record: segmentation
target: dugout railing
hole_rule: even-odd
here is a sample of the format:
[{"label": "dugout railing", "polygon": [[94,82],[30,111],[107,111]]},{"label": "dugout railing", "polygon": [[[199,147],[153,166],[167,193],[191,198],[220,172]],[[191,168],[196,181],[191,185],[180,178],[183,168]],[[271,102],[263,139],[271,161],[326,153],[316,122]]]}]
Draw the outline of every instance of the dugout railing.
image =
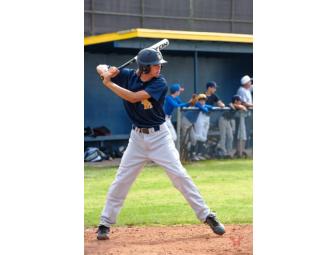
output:
[{"label": "dugout railing", "polygon": [[[176,146],[180,154],[181,160],[185,162],[188,161],[210,159],[239,158],[244,158],[253,157],[253,110],[241,111],[233,110],[227,107],[223,108],[215,107],[206,114],[209,118],[203,118],[203,121],[208,119],[209,128],[205,140],[203,131],[203,138],[196,134],[201,129],[199,125],[188,120],[188,112],[199,112],[200,110],[195,107],[189,107],[185,108],[177,108],[176,128],[177,134]],[[203,129],[206,129],[207,124],[205,124]]]}]

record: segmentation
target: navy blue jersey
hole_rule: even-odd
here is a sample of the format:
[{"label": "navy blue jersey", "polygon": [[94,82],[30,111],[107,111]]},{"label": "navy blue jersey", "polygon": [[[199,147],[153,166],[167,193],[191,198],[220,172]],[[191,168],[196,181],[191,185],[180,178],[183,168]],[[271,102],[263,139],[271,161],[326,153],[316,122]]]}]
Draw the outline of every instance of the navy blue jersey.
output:
[{"label": "navy blue jersey", "polygon": [[149,81],[145,82],[141,81],[139,76],[136,74],[135,70],[124,68],[120,72],[117,76],[111,79],[112,82],[124,88],[134,92],[144,90],[151,96],[149,99],[139,102],[135,103],[131,103],[123,99],[124,106],[129,117],[134,125],[141,128],[148,128],[160,125],[165,122],[165,114],[163,108],[164,101],[168,88],[166,80],[160,75],[158,78],[154,78]]}]

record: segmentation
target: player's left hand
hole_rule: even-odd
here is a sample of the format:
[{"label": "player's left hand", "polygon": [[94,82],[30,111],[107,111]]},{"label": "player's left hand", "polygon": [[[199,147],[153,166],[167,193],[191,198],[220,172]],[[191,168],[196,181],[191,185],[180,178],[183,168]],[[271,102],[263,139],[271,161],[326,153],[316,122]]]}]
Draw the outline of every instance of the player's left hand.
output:
[{"label": "player's left hand", "polygon": [[107,65],[98,65],[96,68],[97,72],[103,81],[104,80],[109,80],[114,77],[118,75],[120,71],[119,70],[118,68],[113,66],[111,67],[110,67]]},{"label": "player's left hand", "polygon": [[195,105],[197,101],[197,94],[193,94],[192,97],[188,102],[190,105],[191,106],[195,106]]}]

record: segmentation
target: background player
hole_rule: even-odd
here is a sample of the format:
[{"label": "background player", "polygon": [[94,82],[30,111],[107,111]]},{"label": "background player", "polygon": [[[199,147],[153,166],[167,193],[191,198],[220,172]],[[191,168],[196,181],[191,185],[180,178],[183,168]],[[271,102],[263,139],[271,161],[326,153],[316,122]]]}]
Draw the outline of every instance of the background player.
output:
[{"label": "background player", "polygon": [[174,185],[183,195],[194,211],[199,220],[209,225],[215,234],[221,235],[225,233],[224,227],[216,218],[215,214],[211,212],[209,208],[205,203],[200,193],[180,161],[178,152],[172,139],[165,121],[165,115],[163,109],[163,104],[166,93],[168,89],[164,78],[160,74],[162,64],[166,63],[160,52],[148,48],[140,51],[137,56],[138,70],[124,69],[119,70],[115,67],[108,68],[105,64],[97,66],[97,71],[100,76],[103,76],[103,84],[117,95],[123,99],[125,109],[133,124],[133,126],[127,148],[123,155],[114,181],[110,187],[107,196],[106,203],[101,215],[100,224],[97,233],[97,238],[100,240],[109,239],[109,233],[111,224],[115,224],[118,215],[131,186],[147,161],[150,160],[163,167]]},{"label": "background player", "polygon": [[224,108],[225,106],[225,104],[220,100],[216,94],[215,94],[217,89],[217,85],[215,81],[208,81],[206,85],[206,90],[204,94],[207,96],[206,104],[214,106],[219,106],[217,107]]},{"label": "background player", "polygon": [[247,134],[245,122],[245,114],[242,114],[247,112],[247,108],[243,103],[243,102],[242,98],[238,95],[234,95],[232,98],[232,102],[230,104],[230,108],[234,110],[238,110],[241,111],[241,112],[237,118],[236,116],[236,130],[237,136],[236,147],[236,151],[234,154],[235,157],[241,157],[243,156],[247,157],[247,153],[245,150],[245,146],[247,138]]},{"label": "background player", "polygon": [[241,87],[238,89],[237,94],[238,95],[241,97],[242,102],[244,106],[250,109],[253,107],[252,91],[253,89],[252,82],[252,78],[251,78],[247,75],[246,75],[241,78]]},{"label": "background player", "polygon": [[177,135],[174,127],[171,121],[171,119],[174,109],[178,107],[186,107],[190,105],[190,103],[188,102],[184,103],[180,100],[179,96],[182,91],[184,91],[184,89],[182,89],[178,83],[176,83],[171,85],[170,90],[170,95],[166,96],[164,107],[165,117],[167,125],[174,141],[175,142],[177,138]]},{"label": "background player", "polygon": [[203,156],[205,153],[205,149],[204,145],[207,139],[207,135],[209,128],[209,123],[210,119],[208,115],[210,109],[213,107],[205,104],[207,98],[205,94],[199,94],[192,97],[195,98],[195,103],[192,102],[191,105],[199,109],[199,111],[186,111],[183,117],[181,122],[182,128],[182,136],[184,137],[186,134],[188,129],[190,129],[190,144],[191,142],[190,151],[190,156],[191,160],[195,161],[207,159]]},{"label": "background player", "polygon": [[[235,128],[235,122],[231,117],[231,113],[227,111],[224,111],[223,115],[219,117],[218,123],[218,127],[220,132],[220,140],[218,144],[218,148],[221,149],[225,158],[232,158],[232,153],[233,141],[234,139],[233,135]],[[219,98],[215,93],[217,89],[217,85],[215,81],[209,81],[206,85],[206,89],[207,89],[205,93],[207,96],[207,100],[206,102],[208,105],[217,106],[224,109],[225,105]]]},{"label": "background player", "polygon": [[206,103],[207,97],[205,94],[199,94],[197,98],[197,103],[196,101],[195,107],[199,108],[198,116],[194,126],[194,131],[196,143],[196,154],[198,158],[202,160],[206,159],[207,156],[205,144],[207,140],[207,137],[210,125],[210,118],[209,111],[213,108],[211,105],[207,105]]}]

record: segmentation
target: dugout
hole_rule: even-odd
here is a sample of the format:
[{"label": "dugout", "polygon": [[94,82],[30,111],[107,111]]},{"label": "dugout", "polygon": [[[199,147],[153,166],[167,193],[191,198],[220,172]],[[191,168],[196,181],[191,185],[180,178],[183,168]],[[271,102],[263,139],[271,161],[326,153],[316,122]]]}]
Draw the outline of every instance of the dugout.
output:
[{"label": "dugout", "polygon": [[[217,94],[226,105],[238,89],[241,76],[247,74],[253,77],[253,44],[252,35],[240,34],[179,31],[146,29],[132,29],[130,30],[85,37],[84,41],[84,127],[107,126],[111,131],[113,136],[93,138],[86,137],[84,142],[115,140],[127,140],[130,132],[131,123],[123,107],[122,100],[102,85],[95,68],[98,64],[104,63],[118,66],[133,57],[141,49],[149,46],[164,38],[169,39],[170,43],[168,47],[161,52],[168,63],[163,67],[162,72],[169,85],[178,82],[186,89],[181,95],[182,100],[188,100],[192,94],[204,92],[206,82],[212,80],[216,81],[218,85]],[[137,64],[133,64],[130,68],[135,68]]]}]

